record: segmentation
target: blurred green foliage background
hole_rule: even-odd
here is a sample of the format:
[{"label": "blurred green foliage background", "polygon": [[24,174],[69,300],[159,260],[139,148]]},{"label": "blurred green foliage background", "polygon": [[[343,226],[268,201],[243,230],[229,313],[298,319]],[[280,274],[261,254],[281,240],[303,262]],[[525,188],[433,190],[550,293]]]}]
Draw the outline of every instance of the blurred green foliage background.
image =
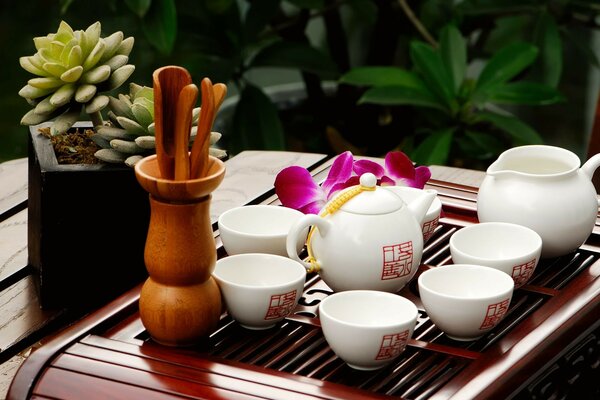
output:
[{"label": "blurred green foliage background", "polygon": [[[600,86],[600,37],[600,5],[594,0],[418,0],[141,0],[7,0],[0,3],[0,62],[4,70],[0,77],[0,162],[27,155],[27,128],[19,124],[20,119],[31,107],[17,93],[32,76],[19,66],[19,57],[32,55],[36,52],[32,39],[55,31],[63,19],[74,29],[85,29],[96,21],[101,21],[103,36],[119,31],[136,39],[128,61],[137,67],[129,81],[150,87],[152,70],[165,65],[178,65],[188,68],[197,83],[204,76],[229,85],[229,97],[239,94],[244,100],[236,115],[229,114],[238,130],[235,142],[228,142],[232,153],[248,148],[288,148],[307,151],[339,152],[343,145],[356,146],[368,155],[382,155],[385,146],[373,146],[373,142],[391,147],[406,144],[411,146],[420,127],[414,125],[415,108],[384,105],[363,105],[355,110],[368,109],[367,117],[343,107],[334,117],[353,117],[361,123],[369,118],[378,121],[394,119],[386,131],[376,132],[351,120],[345,123],[356,132],[340,131],[343,139],[337,146],[320,133],[312,133],[301,120],[299,137],[290,139],[274,116],[262,89],[280,83],[304,81],[310,91],[319,83],[336,80],[351,68],[362,64],[411,66],[408,55],[409,41],[424,39],[403,8],[411,5],[420,22],[436,37],[447,23],[456,24],[464,35],[470,52],[469,71],[478,66],[477,58],[488,59],[504,45],[519,40],[527,40],[546,48],[528,75],[551,61],[546,67],[554,76],[551,80],[567,101],[561,103],[511,110],[535,129],[547,143],[566,147],[585,157],[586,146]],[[564,45],[554,54],[547,53],[559,39],[537,29],[536,24],[550,16]],[[327,126],[341,122],[329,120],[333,109],[322,105],[318,97],[307,114],[310,119],[324,119]],[[347,107],[354,107],[360,87],[351,92],[345,88],[338,93]],[[297,143],[315,142],[315,147],[291,147],[293,139]],[[441,142],[432,141],[431,148],[439,148]],[[426,109],[425,118],[437,118]],[[283,9],[296,11],[284,16]],[[126,83],[119,91],[128,91]],[[311,46],[300,45],[310,40]]]}]

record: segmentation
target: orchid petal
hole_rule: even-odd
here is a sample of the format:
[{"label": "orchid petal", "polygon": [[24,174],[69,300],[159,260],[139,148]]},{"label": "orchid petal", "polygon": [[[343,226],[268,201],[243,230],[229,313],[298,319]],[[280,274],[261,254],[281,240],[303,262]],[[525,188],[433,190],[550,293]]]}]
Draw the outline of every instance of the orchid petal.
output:
[{"label": "orchid petal", "polygon": [[380,181],[380,186],[392,186],[396,185],[397,182],[390,178],[386,176],[383,176]]},{"label": "orchid petal", "polygon": [[333,163],[326,179],[322,184],[322,188],[329,198],[333,186],[338,183],[347,181],[350,177],[352,173],[353,157],[352,153],[349,150],[337,156]]},{"label": "orchid petal", "polygon": [[325,194],[322,188],[317,185],[308,171],[304,168],[297,166],[292,166],[283,169],[277,174],[274,185],[276,193],[283,206],[299,210],[304,213],[318,213],[326,201]]},{"label": "orchid petal", "polygon": [[411,187],[415,187],[421,189],[425,186],[426,182],[431,178],[431,171],[428,167],[424,166],[420,166],[415,169],[415,177],[413,181],[414,185],[414,186]]},{"label": "orchid petal", "polygon": [[414,166],[412,162],[407,155],[402,152],[398,151],[394,151],[388,153],[385,158],[385,168],[388,176],[396,180],[402,179],[409,180],[413,180],[415,177],[415,170]]},{"label": "orchid petal", "polygon": [[378,178],[376,179],[380,179],[384,176],[385,172],[384,167],[377,163],[373,161],[365,159],[355,161],[353,168],[355,173],[359,176],[365,173],[372,173]]},{"label": "orchid petal", "polygon": [[357,176],[351,176],[347,181],[343,182],[339,182],[334,185],[331,189],[327,198],[329,200],[339,191],[345,189],[349,187],[354,186],[359,184],[359,177]]}]

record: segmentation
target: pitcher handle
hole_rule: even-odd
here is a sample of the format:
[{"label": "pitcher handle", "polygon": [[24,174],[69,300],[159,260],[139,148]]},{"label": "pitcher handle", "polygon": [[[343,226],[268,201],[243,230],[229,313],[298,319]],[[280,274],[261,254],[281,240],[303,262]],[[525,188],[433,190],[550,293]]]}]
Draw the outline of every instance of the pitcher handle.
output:
[{"label": "pitcher handle", "polygon": [[[312,225],[317,227],[321,236],[326,236],[330,227],[330,223],[317,215],[313,214],[306,214],[293,225],[288,234],[286,241],[286,249],[289,257],[299,262],[310,272],[314,270],[316,266],[312,263],[301,259],[300,258],[297,252],[296,244],[299,236],[304,230]],[[307,241],[307,247],[310,247],[310,236],[314,233],[312,229],[309,232],[309,238]],[[312,254],[311,248],[308,254]]]},{"label": "pitcher handle", "polygon": [[600,165],[600,153],[593,155],[587,162],[583,163],[585,164],[581,167],[581,171],[591,180],[596,170]]}]

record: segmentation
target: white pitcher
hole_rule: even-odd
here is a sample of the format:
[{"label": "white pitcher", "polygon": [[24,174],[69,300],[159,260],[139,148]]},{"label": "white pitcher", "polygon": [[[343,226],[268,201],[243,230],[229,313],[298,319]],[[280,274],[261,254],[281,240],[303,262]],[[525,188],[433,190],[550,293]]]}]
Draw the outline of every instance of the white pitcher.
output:
[{"label": "white pitcher", "polygon": [[542,257],[546,258],[564,255],[574,251],[585,242],[593,230],[597,216],[599,203],[591,178],[600,164],[600,154],[593,156],[580,169],[581,163],[577,155],[563,148],[545,145],[530,145],[512,148],[502,153],[495,162],[490,165],[478,192],[477,203],[478,218],[480,222],[498,221],[515,223],[526,226],[536,231],[543,238]]}]

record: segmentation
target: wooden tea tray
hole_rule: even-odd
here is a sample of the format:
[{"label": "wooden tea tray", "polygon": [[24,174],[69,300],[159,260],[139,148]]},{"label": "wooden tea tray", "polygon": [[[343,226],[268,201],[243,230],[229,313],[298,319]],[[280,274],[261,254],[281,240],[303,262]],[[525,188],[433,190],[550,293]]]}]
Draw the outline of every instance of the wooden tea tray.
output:
[{"label": "wooden tea tray", "polygon": [[[500,324],[481,339],[469,343],[450,340],[429,320],[420,302],[416,288],[416,277],[399,293],[417,303],[420,314],[413,337],[404,353],[391,365],[377,371],[357,371],[348,367],[331,351],[322,334],[317,316],[318,302],[332,292],[315,274],[307,278],[304,295],[295,313],[276,327],[265,331],[252,331],[242,328],[224,313],[220,325],[207,341],[193,348],[170,348],[153,343],[142,325],[138,313],[139,286],[53,337],[30,355],[17,374],[9,391],[9,399],[103,399],[112,398],[135,399],[207,398],[232,399],[367,399],[386,398],[421,399],[483,399],[578,398],[600,398],[600,261],[598,225],[587,243],[571,255],[541,262],[529,284],[515,291],[508,314]],[[476,188],[431,180],[427,187],[437,189],[443,204],[443,214],[436,232],[426,245],[419,271],[451,262],[448,241],[454,231],[476,222]],[[259,197],[256,203],[279,204],[272,191]],[[330,164],[331,160],[314,169],[315,176],[322,179]],[[219,258],[225,255],[215,230]]]}]

